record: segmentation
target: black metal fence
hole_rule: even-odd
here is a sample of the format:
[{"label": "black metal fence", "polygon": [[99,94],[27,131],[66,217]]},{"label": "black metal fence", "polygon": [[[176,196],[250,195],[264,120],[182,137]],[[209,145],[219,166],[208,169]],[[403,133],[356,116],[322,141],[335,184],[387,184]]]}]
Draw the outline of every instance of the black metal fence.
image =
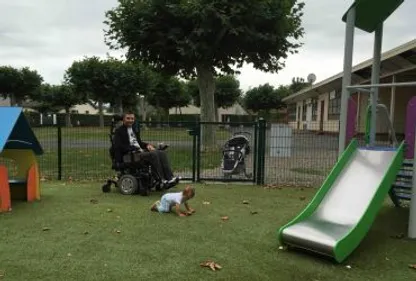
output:
[{"label": "black metal fence", "polygon": [[[140,132],[143,140],[155,144],[162,142],[169,145],[167,152],[174,172],[187,180],[196,181],[246,181],[259,184],[305,186],[319,186],[328,174],[336,162],[338,154],[338,132],[339,126],[338,122],[329,122],[324,124],[325,131],[317,130],[313,127],[304,126],[299,130],[295,124],[267,123],[261,120],[256,122],[214,123],[189,122],[141,123]],[[62,127],[57,126],[33,126],[34,131],[38,138],[44,150],[44,154],[39,158],[41,177],[47,180],[79,180],[102,181],[115,174],[111,169],[111,161],[108,150],[110,146],[109,127],[87,126]],[[234,168],[223,164],[225,157],[223,153],[227,142],[237,132],[245,132],[249,140],[250,151],[245,151],[243,159],[244,165]],[[213,126],[215,134],[215,146],[207,150],[202,145],[204,129],[207,125]],[[381,134],[376,137],[379,144],[390,144],[388,134]],[[357,137],[362,146],[364,143],[364,128],[359,127]],[[403,140],[403,135],[398,132],[398,141]],[[230,176],[229,170],[236,172]]]}]

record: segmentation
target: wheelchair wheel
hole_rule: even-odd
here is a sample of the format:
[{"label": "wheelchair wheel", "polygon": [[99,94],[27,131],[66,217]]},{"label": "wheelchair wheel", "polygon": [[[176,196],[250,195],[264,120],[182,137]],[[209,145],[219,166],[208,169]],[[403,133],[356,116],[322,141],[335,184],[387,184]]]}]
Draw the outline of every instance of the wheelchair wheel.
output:
[{"label": "wheelchair wheel", "polygon": [[111,184],[104,184],[102,187],[102,192],[107,193],[111,191]]},{"label": "wheelchair wheel", "polygon": [[138,192],[139,190],[139,183],[137,179],[133,176],[128,174],[121,176],[119,180],[117,185],[119,188],[121,194],[126,195],[132,195]]}]

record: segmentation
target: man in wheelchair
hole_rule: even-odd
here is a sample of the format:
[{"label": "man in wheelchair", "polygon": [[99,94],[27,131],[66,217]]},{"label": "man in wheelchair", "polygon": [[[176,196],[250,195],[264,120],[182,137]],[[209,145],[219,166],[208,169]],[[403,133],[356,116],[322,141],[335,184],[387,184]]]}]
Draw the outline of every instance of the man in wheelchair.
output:
[{"label": "man in wheelchair", "polygon": [[[112,136],[110,136],[113,145],[110,149],[110,153],[113,159],[113,169],[121,172],[121,176],[117,184],[122,194],[130,194],[138,192],[147,196],[154,185],[158,189],[164,189],[173,187],[179,182],[180,178],[173,175],[168,158],[165,151],[166,147],[161,146],[157,149],[152,145],[141,140],[139,135],[133,126],[135,119],[134,113],[128,112],[123,114],[122,119],[122,124],[117,128],[112,127]],[[103,191],[107,193],[112,184],[103,185]]]}]

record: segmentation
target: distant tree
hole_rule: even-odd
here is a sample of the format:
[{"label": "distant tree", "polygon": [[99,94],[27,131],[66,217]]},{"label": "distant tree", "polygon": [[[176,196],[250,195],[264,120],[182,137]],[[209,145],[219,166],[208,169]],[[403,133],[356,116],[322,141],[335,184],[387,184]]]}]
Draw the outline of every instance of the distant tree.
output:
[{"label": "distant tree", "polygon": [[[288,53],[295,53],[301,45],[297,41],[303,34],[301,23],[303,4],[296,0],[242,0],[238,1],[220,0],[166,1],[152,0],[119,0],[118,6],[106,13],[108,29],[105,35],[107,44],[114,49],[127,49],[127,58],[145,62],[171,75],[179,74],[184,78],[191,78],[196,76],[201,100],[201,121],[215,122],[215,107],[214,103],[215,81],[214,77],[220,72],[226,74],[238,73],[232,66],[242,67],[245,62],[250,63],[257,69],[268,72],[276,72],[282,69]],[[211,147],[215,146],[215,126],[206,126],[202,138],[203,146]]]},{"label": "distant tree", "polygon": [[32,70],[26,67],[19,69],[9,66],[0,66],[0,91],[1,95],[5,98],[10,98],[11,106],[15,106],[20,105],[26,99],[30,98],[35,95],[41,85],[43,81],[42,77],[36,70]]},{"label": "distant tree", "polygon": [[[242,94],[239,81],[232,75],[228,75],[215,78],[215,86],[214,99],[215,105],[216,121],[218,121],[218,108],[227,108],[233,106],[238,100]],[[188,89],[192,96],[195,105],[199,107],[201,106],[200,101],[199,91],[195,80],[191,80],[188,84]]]},{"label": "distant tree", "polygon": [[312,84],[310,83],[305,81],[303,78],[298,77],[294,78],[296,77],[292,78],[292,82],[289,86],[290,92],[290,94],[296,93],[307,87],[308,87]]},{"label": "distant tree", "polygon": [[277,89],[267,83],[263,85],[251,89],[247,91],[244,97],[244,102],[245,108],[259,114],[259,115],[263,117],[268,118],[271,110],[277,110],[287,107],[282,101],[282,99],[289,91],[287,87],[281,86]]},{"label": "distant tree", "polygon": [[[163,76],[159,76],[158,80],[150,95],[148,96],[147,101],[149,104],[162,111],[164,115],[168,115],[168,112],[170,108],[187,106],[191,101],[191,97],[189,93],[185,90],[185,84],[175,77]],[[157,115],[160,119],[161,114]]]},{"label": "distant tree", "polygon": [[39,107],[47,112],[44,108],[49,105],[50,111],[59,111],[60,109],[64,109],[66,114],[65,118],[65,122],[67,127],[72,126],[71,121],[71,113],[70,109],[74,106],[81,103],[85,101],[83,96],[77,94],[74,90],[73,86],[68,84],[54,85],[47,84],[43,84],[39,93],[35,98],[35,101],[37,101]]},{"label": "distant tree", "polygon": [[100,126],[104,126],[103,107],[103,103],[109,103],[114,105],[120,114],[123,110],[123,104],[130,108],[135,106],[138,101],[138,94],[147,95],[150,91],[153,84],[153,73],[147,68],[139,63],[125,62],[111,58],[104,60],[94,56],[92,57],[87,57],[82,60],[74,62],[67,70],[65,75],[65,79],[68,83],[73,85],[76,92],[81,94],[92,100],[97,101],[100,118]]}]

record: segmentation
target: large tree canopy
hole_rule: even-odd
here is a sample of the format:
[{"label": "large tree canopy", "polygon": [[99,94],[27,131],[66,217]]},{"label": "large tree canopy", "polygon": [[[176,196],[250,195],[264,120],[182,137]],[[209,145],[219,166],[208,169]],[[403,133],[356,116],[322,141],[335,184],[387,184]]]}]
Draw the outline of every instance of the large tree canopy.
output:
[{"label": "large tree canopy", "polygon": [[[257,69],[269,72],[276,72],[284,67],[284,60],[288,54],[296,52],[301,44],[297,41],[303,34],[301,23],[302,10],[304,5],[296,0],[241,0],[237,1],[221,0],[192,0],[188,1],[168,0],[119,0],[119,5],[106,13],[106,24],[110,27],[106,32],[106,42],[113,48],[127,49],[127,58],[141,61],[170,74],[179,74],[185,77],[196,75],[201,98],[201,121],[215,121],[214,98],[216,69],[227,74],[235,74],[234,66],[241,67],[245,62],[250,63]],[[214,144],[213,128],[203,136],[204,144]]]}]

